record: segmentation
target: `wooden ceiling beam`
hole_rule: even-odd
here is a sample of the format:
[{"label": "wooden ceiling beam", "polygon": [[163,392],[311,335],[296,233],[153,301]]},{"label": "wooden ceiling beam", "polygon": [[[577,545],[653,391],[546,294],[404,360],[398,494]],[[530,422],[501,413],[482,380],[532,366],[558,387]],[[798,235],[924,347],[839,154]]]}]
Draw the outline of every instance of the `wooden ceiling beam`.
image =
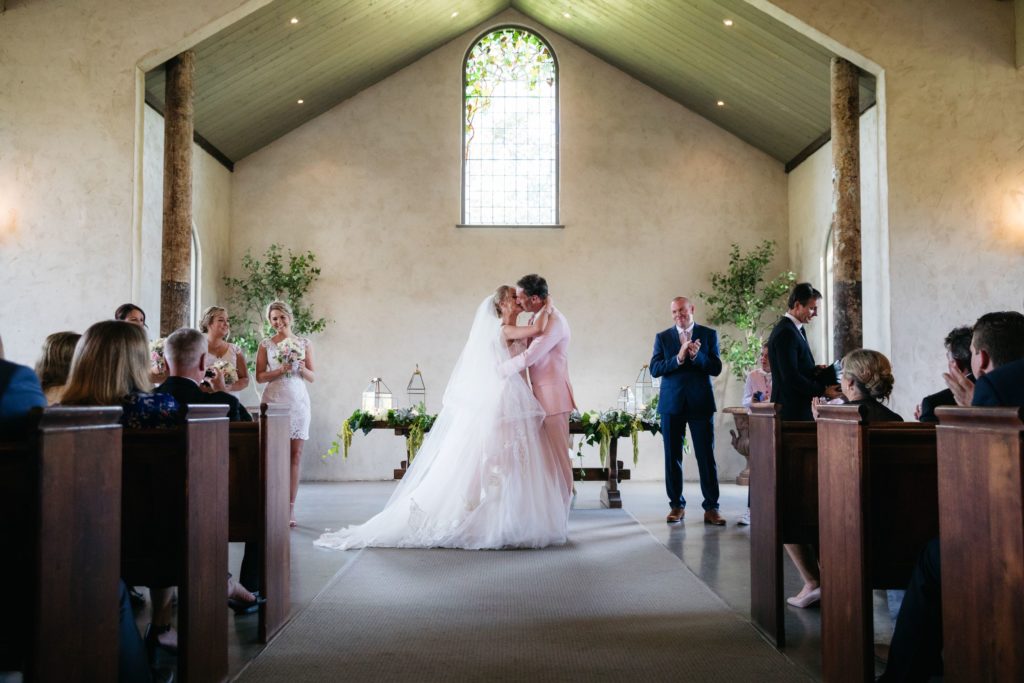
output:
[{"label": "wooden ceiling beam", "polygon": [[1015,28],[1015,62],[1018,69],[1024,69],[1024,0],[1014,0]]}]

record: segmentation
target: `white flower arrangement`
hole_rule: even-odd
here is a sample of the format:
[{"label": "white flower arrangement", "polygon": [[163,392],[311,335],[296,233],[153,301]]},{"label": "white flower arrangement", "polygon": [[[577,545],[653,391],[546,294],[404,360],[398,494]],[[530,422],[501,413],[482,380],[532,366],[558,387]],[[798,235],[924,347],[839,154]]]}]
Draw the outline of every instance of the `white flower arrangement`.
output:
[{"label": "white flower arrangement", "polygon": [[224,379],[225,385],[229,387],[239,380],[236,366],[228,361],[221,360],[213,363],[212,368],[216,369]]}]

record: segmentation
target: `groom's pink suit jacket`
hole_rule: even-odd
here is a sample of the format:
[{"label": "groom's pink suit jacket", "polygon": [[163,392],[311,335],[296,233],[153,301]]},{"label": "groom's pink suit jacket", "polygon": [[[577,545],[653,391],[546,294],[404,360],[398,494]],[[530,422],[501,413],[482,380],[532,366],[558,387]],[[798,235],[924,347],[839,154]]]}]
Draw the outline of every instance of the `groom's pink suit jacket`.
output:
[{"label": "groom's pink suit jacket", "polygon": [[571,412],[576,406],[569,377],[567,353],[571,335],[567,319],[554,307],[544,333],[532,339],[525,351],[506,362],[510,372],[520,372],[528,368],[530,381],[535,396],[548,416]]}]

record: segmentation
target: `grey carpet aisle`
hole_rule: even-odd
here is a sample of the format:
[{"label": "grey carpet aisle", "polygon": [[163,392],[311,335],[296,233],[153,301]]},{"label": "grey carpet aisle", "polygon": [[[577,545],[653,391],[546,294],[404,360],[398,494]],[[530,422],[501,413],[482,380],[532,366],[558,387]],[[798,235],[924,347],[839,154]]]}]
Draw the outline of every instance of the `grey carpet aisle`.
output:
[{"label": "grey carpet aisle", "polygon": [[244,682],[371,681],[673,681],[690,680],[743,681],[806,681],[808,677],[760,638],[749,623],[731,610],[624,510],[574,510],[570,523],[570,544],[542,550],[488,551],[368,549],[343,570],[236,679]]}]

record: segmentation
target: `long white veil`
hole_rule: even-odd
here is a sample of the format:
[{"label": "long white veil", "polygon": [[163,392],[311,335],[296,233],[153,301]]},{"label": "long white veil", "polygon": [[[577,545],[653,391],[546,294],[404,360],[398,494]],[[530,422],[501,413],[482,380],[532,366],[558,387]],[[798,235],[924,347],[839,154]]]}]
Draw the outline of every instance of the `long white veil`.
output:
[{"label": "long white veil", "polygon": [[510,357],[490,296],[479,305],[467,340],[446,387],[440,413],[418,454],[381,513],[362,525],[323,535],[315,545],[338,549],[366,546],[492,548],[513,546],[537,547],[565,541],[567,512],[564,483],[553,469],[550,446],[540,427],[545,413],[520,374],[503,377],[497,368]]}]

